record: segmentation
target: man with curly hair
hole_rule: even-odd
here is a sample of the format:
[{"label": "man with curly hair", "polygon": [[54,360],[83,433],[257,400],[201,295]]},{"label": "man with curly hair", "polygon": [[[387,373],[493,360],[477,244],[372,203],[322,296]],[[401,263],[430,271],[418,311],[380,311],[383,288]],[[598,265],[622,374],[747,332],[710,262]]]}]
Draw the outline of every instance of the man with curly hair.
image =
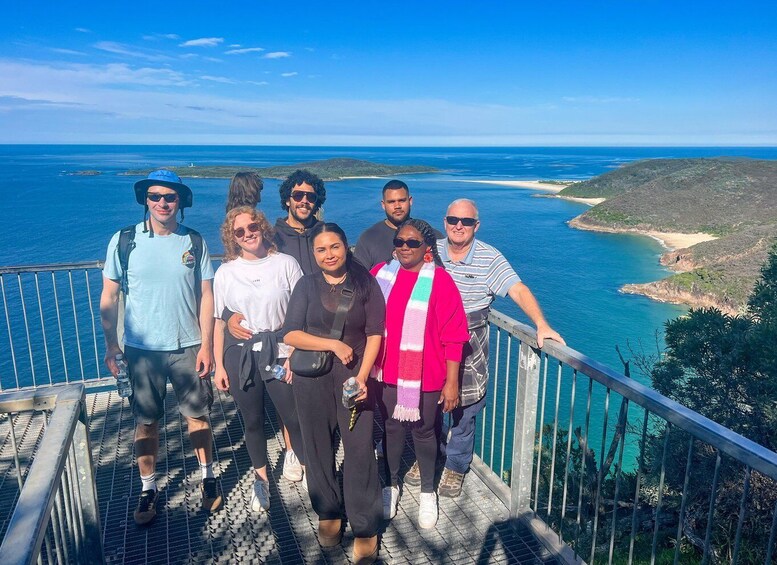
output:
[{"label": "man with curly hair", "polygon": [[319,271],[313,254],[312,241],[309,235],[312,229],[318,222],[316,215],[323,205],[326,199],[326,191],[323,181],[316,175],[306,170],[297,170],[288,177],[281,185],[279,189],[281,206],[287,212],[287,216],[278,218],[275,225],[275,242],[280,252],[288,254],[297,259],[304,274],[309,274]]}]

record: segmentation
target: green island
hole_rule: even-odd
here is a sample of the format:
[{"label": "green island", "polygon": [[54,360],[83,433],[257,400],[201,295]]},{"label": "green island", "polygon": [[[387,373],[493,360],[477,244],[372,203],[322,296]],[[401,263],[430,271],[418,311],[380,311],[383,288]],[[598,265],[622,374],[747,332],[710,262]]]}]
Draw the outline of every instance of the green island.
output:
[{"label": "green island", "polygon": [[777,161],[722,158],[654,159],[635,162],[588,180],[570,186],[557,193],[562,197],[607,199],[569,222],[571,226],[581,229],[610,232],[631,232],[657,236],[661,234],[708,234],[717,238],[665,252],[660,263],[678,273],[663,280],[644,284],[631,284],[623,287],[623,292],[643,294],[658,300],[700,306],[713,306],[732,314],[742,311],[777,235]]},{"label": "green island", "polygon": [[[163,167],[174,172],[183,178],[230,178],[236,173],[242,171],[254,172],[264,178],[284,179],[298,169],[306,169],[327,181],[339,180],[354,177],[382,177],[403,174],[431,173],[438,172],[436,168],[419,165],[389,165],[351,158],[334,158],[323,160],[294,164],[259,168],[242,165],[238,166],[196,166],[198,165]],[[118,174],[130,176],[147,176],[153,169],[137,169]]]}]

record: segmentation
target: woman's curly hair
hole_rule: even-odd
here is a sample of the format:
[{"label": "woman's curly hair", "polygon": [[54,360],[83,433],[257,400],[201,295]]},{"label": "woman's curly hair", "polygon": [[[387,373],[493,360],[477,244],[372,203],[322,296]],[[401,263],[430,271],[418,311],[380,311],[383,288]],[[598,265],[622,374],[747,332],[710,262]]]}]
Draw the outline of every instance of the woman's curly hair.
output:
[{"label": "woman's curly hair", "polygon": [[251,220],[259,224],[264,246],[268,253],[277,252],[277,247],[274,241],[275,231],[266,218],[263,213],[250,206],[240,206],[229,211],[221,227],[221,237],[224,249],[224,257],[222,262],[227,262],[235,259],[240,256],[241,249],[235,239],[233,231],[234,221],[237,216],[243,214],[247,214],[251,216]]},{"label": "woman's curly hair", "polygon": [[407,226],[412,227],[418,231],[422,236],[424,243],[430,247],[434,259],[434,263],[438,266],[442,267],[443,263],[437,248],[437,240],[435,232],[429,223],[421,219],[409,218],[400,224],[397,229],[397,235],[402,228]]}]

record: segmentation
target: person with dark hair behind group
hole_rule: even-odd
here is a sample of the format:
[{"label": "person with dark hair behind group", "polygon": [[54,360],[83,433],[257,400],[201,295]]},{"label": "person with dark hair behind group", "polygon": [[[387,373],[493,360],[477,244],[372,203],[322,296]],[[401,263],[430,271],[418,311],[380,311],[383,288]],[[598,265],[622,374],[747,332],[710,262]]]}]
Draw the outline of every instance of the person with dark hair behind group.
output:
[{"label": "person with dark hair behind group", "polygon": [[[313,508],[319,517],[319,541],[324,547],[337,545],[342,538],[342,504],[355,537],[353,561],[357,563],[372,563],[379,552],[377,535],[382,516],[380,482],[372,446],[374,396],[371,383],[368,390],[368,377],[376,359],[384,329],[385,306],[377,282],[363,266],[354,260],[344,232],[337,224],[319,222],[313,228],[310,235],[319,271],[301,278],[292,294],[284,325],[285,343],[303,350],[332,352],[334,360],[331,370],[316,377],[305,377],[295,374],[293,386],[305,448],[309,494]],[[360,389],[357,412],[353,413],[342,404],[343,384],[354,376]],[[335,473],[334,436],[338,426],[344,450],[342,495]],[[333,339],[332,331],[341,302],[348,306],[341,339]]]},{"label": "person with dark hair behind group", "polygon": [[229,187],[226,208],[227,213],[234,208],[242,206],[248,206],[255,208],[261,201],[261,192],[263,188],[263,182],[259,175],[250,171],[239,171],[233,176]]},{"label": "person with dark hair behind group", "polygon": [[385,448],[390,484],[383,489],[384,519],[394,518],[400,493],[398,475],[405,439],[405,423],[410,424],[421,477],[418,524],[421,529],[434,528],[438,518],[437,501],[434,489],[435,462],[437,458],[440,410],[446,413],[454,409],[459,401],[458,377],[463,348],[469,337],[461,296],[452,278],[444,269],[437,251],[434,230],[424,220],[410,219],[401,224],[393,241],[396,260],[373,267],[372,272],[376,277],[386,303],[385,337],[375,367],[375,378],[383,382],[382,407],[389,416],[385,422]]}]

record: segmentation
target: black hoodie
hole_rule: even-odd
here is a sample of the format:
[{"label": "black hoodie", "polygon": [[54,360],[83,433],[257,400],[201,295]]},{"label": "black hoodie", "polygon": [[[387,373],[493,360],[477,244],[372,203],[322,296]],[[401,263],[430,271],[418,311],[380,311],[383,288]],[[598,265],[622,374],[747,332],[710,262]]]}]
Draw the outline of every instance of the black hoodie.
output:
[{"label": "black hoodie", "polygon": [[298,262],[304,275],[320,272],[320,270],[314,258],[312,238],[310,236],[311,229],[319,222],[315,217],[312,224],[301,233],[294,228],[288,225],[285,217],[277,219],[275,226],[276,233],[274,239],[279,251],[295,258]]}]

